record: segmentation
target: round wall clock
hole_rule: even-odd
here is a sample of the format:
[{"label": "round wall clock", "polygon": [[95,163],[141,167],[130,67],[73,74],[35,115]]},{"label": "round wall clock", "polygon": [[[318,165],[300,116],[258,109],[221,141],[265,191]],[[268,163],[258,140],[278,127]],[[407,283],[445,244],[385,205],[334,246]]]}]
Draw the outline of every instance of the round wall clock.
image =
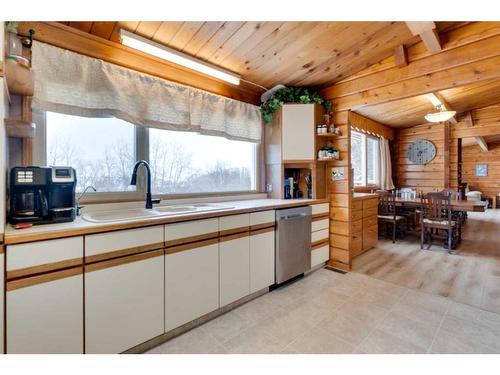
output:
[{"label": "round wall clock", "polygon": [[418,164],[427,164],[435,158],[436,154],[436,148],[434,144],[430,141],[426,140],[416,140],[409,145],[407,152],[407,158],[411,161]]}]

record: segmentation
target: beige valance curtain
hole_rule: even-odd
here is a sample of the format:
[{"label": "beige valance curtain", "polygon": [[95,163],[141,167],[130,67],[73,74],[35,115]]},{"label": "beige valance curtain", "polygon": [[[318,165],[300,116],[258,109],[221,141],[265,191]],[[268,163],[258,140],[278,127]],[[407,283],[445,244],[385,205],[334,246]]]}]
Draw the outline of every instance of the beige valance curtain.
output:
[{"label": "beige valance curtain", "polygon": [[395,188],[392,177],[392,170],[390,150],[389,145],[389,141],[386,139],[381,137],[378,142],[379,146],[379,173],[380,189],[385,190],[391,190]]},{"label": "beige valance curtain", "polygon": [[262,135],[262,125],[260,109],[256,106],[175,83],[56,47],[35,41],[32,48],[32,63],[35,76],[35,91],[32,105],[36,109],[87,117],[116,117],[140,126],[152,127],[170,130],[198,132],[202,134],[221,136],[231,139],[260,143]]}]

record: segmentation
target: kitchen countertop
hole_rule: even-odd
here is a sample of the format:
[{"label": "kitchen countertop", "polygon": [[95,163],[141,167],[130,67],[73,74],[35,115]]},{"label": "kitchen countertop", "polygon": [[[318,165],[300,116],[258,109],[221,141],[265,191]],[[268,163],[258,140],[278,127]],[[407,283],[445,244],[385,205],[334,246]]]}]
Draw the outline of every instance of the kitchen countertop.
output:
[{"label": "kitchen countertop", "polygon": [[368,199],[378,197],[378,195],[374,193],[355,193],[357,192],[353,193],[352,197],[357,200]]},{"label": "kitchen countertop", "polygon": [[117,221],[99,223],[89,222],[78,216],[73,222],[53,224],[36,225],[32,227],[24,229],[14,229],[11,225],[7,225],[5,230],[4,241],[6,245],[82,235],[106,232],[117,230],[164,224],[217,217],[226,216],[235,214],[255,212],[271,209],[277,209],[307,205],[327,203],[327,199],[253,199],[249,200],[216,202],[224,205],[233,206],[229,209],[196,213],[179,214],[149,218]]}]

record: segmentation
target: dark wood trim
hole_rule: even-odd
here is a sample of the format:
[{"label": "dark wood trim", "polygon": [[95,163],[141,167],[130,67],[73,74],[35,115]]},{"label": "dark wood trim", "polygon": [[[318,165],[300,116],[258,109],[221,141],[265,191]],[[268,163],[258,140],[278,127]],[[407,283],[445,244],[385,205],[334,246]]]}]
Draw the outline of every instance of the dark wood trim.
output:
[{"label": "dark wood trim", "polygon": [[82,274],[83,272],[83,267],[74,267],[76,268],[65,269],[65,270],[47,273],[40,275],[9,281],[6,284],[6,291],[9,292],[14,290],[28,287],[40,284],[58,280]]},{"label": "dark wood trim", "polygon": [[210,232],[212,233],[207,233],[193,236],[176,239],[165,241],[165,247],[177,246],[183,244],[194,242],[197,242],[209,239],[216,238],[219,236],[219,232]]},{"label": "dark wood trim", "polygon": [[251,232],[247,231],[246,232],[242,232],[230,235],[224,236],[219,238],[219,242],[225,242],[249,236]]},{"label": "dark wood trim", "polygon": [[8,271],[6,271],[6,279],[9,280],[18,278],[23,277],[32,276],[38,274],[50,272],[63,269],[75,267],[79,266],[83,264],[83,258],[75,258],[51,263],[34,266]]},{"label": "dark wood trim", "polygon": [[329,217],[329,213],[321,213],[312,216],[312,222],[319,221],[330,218]]},{"label": "dark wood trim", "polygon": [[275,227],[273,226],[271,227],[267,227],[255,230],[251,230],[250,233],[251,236],[256,235],[262,234],[264,233],[273,232],[275,231]]},{"label": "dark wood trim", "polygon": [[98,262],[112,259],[131,255],[143,253],[149,251],[160,249],[164,248],[164,244],[162,241],[161,243],[157,243],[146,245],[139,246],[130,248],[113,251],[103,253],[89,256],[85,256],[85,262],[86,264]]},{"label": "dark wood trim", "polygon": [[322,240],[316,242],[311,245],[311,250],[315,250],[322,247],[327,246],[329,246],[329,238]]},{"label": "dark wood trim", "polygon": [[248,232],[250,230],[250,226],[244,226],[246,227],[231,228],[233,229],[224,230],[219,232],[219,236],[222,237],[240,233],[244,232]]},{"label": "dark wood trim", "polygon": [[311,248],[315,248],[319,246],[321,246],[327,243],[329,243],[329,238],[325,238],[311,243]]},{"label": "dark wood trim", "polygon": [[156,250],[144,253],[137,254],[109,260],[86,265],[84,267],[86,273],[113,267],[121,265],[135,262],[140,261],[151,258],[164,255],[164,249],[159,249],[161,250]]},{"label": "dark wood trim", "polygon": [[213,239],[202,240],[204,241],[193,242],[176,246],[167,248],[165,250],[165,254],[168,255],[180,252],[211,245],[216,244],[219,242],[219,238],[211,238]]},{"label": "dark wood trim", "polygon": [[275,227],[275,223],[274,221],[272,222],[265,223],[253,225],[250,226],[250,231],[254,231],[266,228],[273,228]]}]

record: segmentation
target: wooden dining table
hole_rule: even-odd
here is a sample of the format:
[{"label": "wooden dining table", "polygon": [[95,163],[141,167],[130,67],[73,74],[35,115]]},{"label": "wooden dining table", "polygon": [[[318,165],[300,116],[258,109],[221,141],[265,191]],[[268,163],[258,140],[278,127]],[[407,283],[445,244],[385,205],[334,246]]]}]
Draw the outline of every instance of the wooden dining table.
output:
[{"label": "wooden dining table", "polygon": [[[451,207],[452,211],[477,212],[485,212],[488,202],[484,201],[462,200],[457,200],[451,199]],[[409,199],[400,197],[396,197],[395,202],[396,206],[419,207],[421,204],[421,198],[412,199],[414,198]]]}]

